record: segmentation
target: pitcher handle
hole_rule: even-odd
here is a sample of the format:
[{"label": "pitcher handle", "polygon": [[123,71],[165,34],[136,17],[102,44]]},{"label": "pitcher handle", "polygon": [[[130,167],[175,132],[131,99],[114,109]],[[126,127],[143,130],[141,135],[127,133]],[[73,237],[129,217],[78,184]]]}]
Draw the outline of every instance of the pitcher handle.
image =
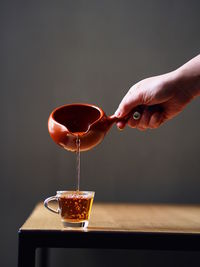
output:
[{"label": "pitcher handle", "polygon": [[56,210],[48,206],[49,202],[51,201],[55,201],[56,200],[57,202],[57,197],[56,196],[52,196],[48,198],[44,201],[44,206],[49,210],[52,212],[59,214],[59,208],[56,209]]}]

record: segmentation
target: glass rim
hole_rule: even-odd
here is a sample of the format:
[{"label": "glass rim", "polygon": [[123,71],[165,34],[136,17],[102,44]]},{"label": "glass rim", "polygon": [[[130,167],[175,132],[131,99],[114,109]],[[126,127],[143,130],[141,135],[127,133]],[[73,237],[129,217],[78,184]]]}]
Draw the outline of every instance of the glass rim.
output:
[{"label": "glass rim", "polygon": [[79,193],[88,194],[95,194],[95,191],[84,191],[78,190],[80,191],[76,190],[59,190],[61,191],[56,191],[56,194],[70,193],[71,195],[71,193],[76,194],[81,194]]}]

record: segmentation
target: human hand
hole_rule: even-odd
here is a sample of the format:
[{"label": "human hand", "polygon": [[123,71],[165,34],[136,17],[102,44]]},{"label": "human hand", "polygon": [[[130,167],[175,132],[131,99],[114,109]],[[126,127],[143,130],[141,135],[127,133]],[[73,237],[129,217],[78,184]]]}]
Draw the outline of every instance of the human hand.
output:
[{"label": "human hand", "polygon": [[[190,87],[191,83],[185,83],[181,78],[180,72],[181,71],[177,70],[166,74],[153,77],[145,79],[139,82],[132,86],[123,99],[120,104],[116,112],[115,111],[115,116],[119,118],[119,120],[117,124],[118,128],[123,129],[127,123],[130,127],[134,128],[138,128],[140,130],[153,129],[159,127],[163,123],[172,118],[181,112],[188,103],[195,97]],[[128,121],[124,121],[123,118],[133,110],[137,110],[137,106],[139,106],[142,105],[142,113],[140,119],[136,121],[131,115]]]}]

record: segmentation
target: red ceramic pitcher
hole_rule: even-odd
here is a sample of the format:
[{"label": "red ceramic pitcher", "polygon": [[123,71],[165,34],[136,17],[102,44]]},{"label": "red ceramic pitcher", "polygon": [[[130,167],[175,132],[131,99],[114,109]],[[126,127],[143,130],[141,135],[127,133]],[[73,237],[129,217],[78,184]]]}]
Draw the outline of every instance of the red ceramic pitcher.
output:
[{"label": "red ceramic pitcher", "polygon": [[[113,115],[108,117],[103,110],[95,105],[79,103],[74,104],[70,104],[59,107],[54,110],[50,115],[48,122],[48,128],[50,135],[55,142],[62,147],[70,151],[77,151],[77,137],[80,138],[80,151],[84,151],[89,150],[101,142],[108,131],[114,122],[118,121],[118,118]],[[133,115],[131,112],[135,119],[139,119],[140,115],[139,111],[135,111]],[[130,115],[127,115],[123,120],[127,120]]]}]

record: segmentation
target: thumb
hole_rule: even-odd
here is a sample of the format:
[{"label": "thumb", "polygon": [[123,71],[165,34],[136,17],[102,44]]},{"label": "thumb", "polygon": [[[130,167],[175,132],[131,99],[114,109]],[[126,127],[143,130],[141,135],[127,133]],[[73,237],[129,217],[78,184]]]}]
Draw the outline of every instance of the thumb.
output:
[{"label": "thumb", "polygon": [[122,118],[128,114],[134,108],[139,105],[143,104],[141,95],[133,86],[124,97],[118,107],[115,113],[115,116],[119,118]]}]

